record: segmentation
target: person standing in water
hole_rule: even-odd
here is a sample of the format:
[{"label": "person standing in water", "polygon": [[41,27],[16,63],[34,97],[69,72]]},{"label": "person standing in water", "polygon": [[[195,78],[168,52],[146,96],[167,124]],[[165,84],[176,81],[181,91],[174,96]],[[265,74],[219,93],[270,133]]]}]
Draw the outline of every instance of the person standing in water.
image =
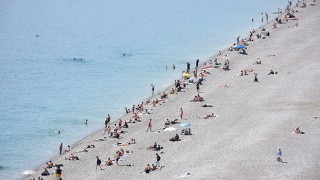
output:
[{"label": "person standing in water", "polygon": [[269,14],[265,13],[267,24],[268,22],[268,15]]},{"label": "person standing in water", "polygon": [[199,63],[199,59],[197,59],[196,62],[196,68],[198,68]]},{"label": "person standing in water", "polygon": [[62,154],[63,144],[64,143],[61,143],[59,149],[60,154],[59,152],[60,156]]},{"label": "person standing in water", "polygon": [[151,83],[152,89],[152,97],[154,94],[155,86],[152,84]]}]

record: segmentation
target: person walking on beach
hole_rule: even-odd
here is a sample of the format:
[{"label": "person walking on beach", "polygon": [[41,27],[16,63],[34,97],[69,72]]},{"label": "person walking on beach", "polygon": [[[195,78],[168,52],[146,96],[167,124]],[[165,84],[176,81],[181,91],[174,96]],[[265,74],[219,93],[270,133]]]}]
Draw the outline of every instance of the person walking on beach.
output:
[{"label": "person walking on beach", "polygon": [[254,73],[255,77],[254,78],[254,82],[258,82],[257,73]]},{"label": "person walking on beach", "polygon": [[156,155],[156,166],[160,167],[160,162],[161,158],[158,154],[157,152]]},{"label": "person walking on beach", "polygon": [[197,82],[196,87],[197,92],[199,92],[200,88],[199,86],[201,86],[199,84],[201,83]]},{"label": "person walking on beach", "polygon": [[152,122],[151,118],[148,123],[148,127],[146,131],[147,133],[149,129],[152,133],[152,128],[151,130],[152,126],[151,120]]},{"label": "person walking on beach", "polygon": [[268,15],[269,14],[265,13],[267,23],[268,25]]},{"label": "person walking on beach", "polygon": [[62,170],[61,170],[59,165],[58,165],[55,171],[56,177],[57,180],[60,180],[62,174]]},{"label": "person walking on beach", "polygon": [[197,59],[196,62],[196,68],[198,68],[199,63],[199,59]]},{"label": "person walking on beach", "polygon": [[96,159],[97,157],[96,165],[96,169],[97,171],[97,167],[101,167],[100,168],[102,171],[101,165],[101,161],[97,155]]},{"label": "person walking on beach", "polygon": [[282,162],[282,157],[281,159],[282,153],[282,152],[279,146],[277,154],[277,160],[278,162]]},{"label": "person walking on beach", "polygon": [[61,155],[62,154],[63,144],[64,143],[61,143],[59,148],[60,154]]},{"label": "person walking on beach", "polygon": [[181,121],[183,117],[183,110],[184,109],[180,108],[180,117]]}]

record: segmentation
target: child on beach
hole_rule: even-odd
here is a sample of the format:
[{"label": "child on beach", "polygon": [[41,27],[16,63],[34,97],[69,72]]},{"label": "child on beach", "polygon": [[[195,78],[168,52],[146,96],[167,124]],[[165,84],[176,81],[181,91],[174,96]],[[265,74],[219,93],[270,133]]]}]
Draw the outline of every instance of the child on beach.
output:
[{"label": "child on beach", "polygon": [[282,153],[282,152],[279,146],[277,154],[277,160],[278,162],[282,162],[282,157],[281,159]]}]

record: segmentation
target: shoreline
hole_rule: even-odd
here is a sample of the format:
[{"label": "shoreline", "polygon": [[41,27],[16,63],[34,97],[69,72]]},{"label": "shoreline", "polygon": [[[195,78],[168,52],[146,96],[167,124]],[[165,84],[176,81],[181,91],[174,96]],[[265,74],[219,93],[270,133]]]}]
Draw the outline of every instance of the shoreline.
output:
[{"label": "shoreline", "polygon": [[[91,133],[89,133],[91,134],[78,141],[72,145],[72,150],[79,149],[80,146],[85,144],[87,142],[92,140],[92,138],[94,138],[98,136],[100,136],[101,131],[103,131],[103,128]],[[62,156],[67,155],[65,154],[61,156],[59,156],[59,155],[52,158],[53,161],[60,161],[58,160],[62,158]],[[156,95],[149,97],[142,101],[144,102],[147,100],[153,99],[154,98],[159,97],[159,94],[156,94]],[[234,54],[234,52],[232,52],[228,51],[228,48],[225,49],[220,52],[223,54],[227,53],[230,54]],[[131,113],[121,116],[119,119],[127,119],[131,114]],[[217,55],[213,55],[204,62],[202,63],[208,63],[209,60],[214,58],[217,57]],[[41,164],[37,171],[38,172],[37,174],[41,173],[43,166]],[[172,85],[167,88],[166,88],[162,91],[166,91],[166,92],[171,89],[174,85]],[[260,27],[264,27],[270,25],[273,21],[273,20],[268,24],[264,24],[264,25],[257,28],[257,31]],[[135,125],[134,124],[135,128],[142,129],[141,127],[141,123],[137,123],[140,125]],[[159,105],[157,105],[154,109],[158,110]],[[220,57],[222,56],[218,56],[219,57],[220,63],[222,59]],[[276,31],[270,29],[271,32]],[[248,46],[250,50],[251,43],[249,46]],[[53,175],[50,175],[50,177],[53,177]],[[175,97],[173,98],[177,98],[179,97]],[[117,120],[113,122],[113,123],[117,121]],[[255,42],[252,43],[255,44]],[[189,86],[190,85],[186,86],[189,87]],[[170,98],[170,100],[169,103],[171,100]],[[146,119],[148,118],[143,118]],[[146,122],[141,122],[144,123]],[[283,28],[285,28],[284,26]],[[271,35],[272,37],[272,34]],[[232,65],[231,66],[232,68]],[[140,127],[137,127],[138,126]],[[130,135],[130,132],[129,133]]]},{"label": "shoreline", "polygon": [[[83,144],[85,141],[92,140],[92,137],[97,136],[99,133],[104,131],[104,128],[101,128],[97,130],[92,132],[88,135],[75,142],[75,143],[70,145],[72,151],[75,147],[76,148]],[[170,89],[175,87],[174,84],[172,84],[165,88],[160,92],[159,90],[157,94],[156,93],[152,96],[147,97],[141,100],[143,102],[149,101],[155,98],[159,98],[162,91],[163,92],[169,92]],[[221,52],[223,54],[231,51],[228,51],[228,46],[217,53],[213,55],[208,58],[203,62],[199,64],[199,68],[200,67],[208,63],[212,59],[219,57],[219,52]],[[130,118],[132,114],[130,110],[130,113],[127,113],[117,118],[116,117],[114,121],[111,121],[110,125],[117,122],[120,119],[125,119],[128,115]],[[44,165],[48,160],[45,160],[42,165],[37,166],[35,169],[38,174],[41,173]],[[49,159],[52,161],[58,160],[62,156],[67,153],[63,153],[62,155],[56,155]],[[258,27],[254,29],[254,30],[258,31],[261,27],[265,27],[269,24],[263,24]],[[184,78],[183,77],[177,80],[184,81]],[[273,22],[275,20],[273,19],[269,22]],[[245,37],[246,40],[249,36],[249,35]],[[200,72],[202,72],[201,70],[200,68]],[[283,15],[282,13],[281,16]],[[127,108],[130,109],[132,108]]]},{"label": "shoreline", "polygon": [[[75,144],[70,145],[72,151],[75,147],[76,148],[86,141],[89,140],[91,140],[93,136],[95,136],[101,132],[104,131],[104,128],[101,128],[97,130],[82,138],[74,143]],[[230,47],[227,47],[225,48],[213,55],[203,62],[202,61],[202,65],[204,65],[207,63],[209,63],[210,59],[213,59],[219,57],[219,52],[221,52],[221,54],[225,54],[227,52],[231,52],[227,50]],[[142,99],[142,102],[145,102],[153,99],[159,97],[160,91],[159,90],[159,94],[156,94],[152,96],[150,96],[144,99]],[[269,23],[265,23],[254,29],[257,33],[259,30],[259,29],[265,27],[270,24],[270,23],[275,21],[275,19],[272,19]],[[123,115],[111,122],[110,124],[112,124],[116,122],[120,119],[124,119],[128,116],[132,115],[131,112],[127,114],[125,114]],[[174,87],[174,84],[167,86],[163,91],[160,92],[167,92],[173,87]],[[41,171],[42,171],[44,165],[40,165],[36,168],[38,173]],[[59,159],[61,156],[59,155],[57,155],[51,158],[52,161]],[[280,17],[284,16],[285,13],[284,12],[280,14]],[[248,35],[243,39],[248,39],[249,35]],[[178,80],[184,80],[184,78],[183,77]],[[48,162],[47,160],[43,162],[45,163]],[[201,67],[200,63],[199,66],[200,67]],[[230,45],[232,44],[231,42]],[[67,153],[62,153],[65,154]]]}]

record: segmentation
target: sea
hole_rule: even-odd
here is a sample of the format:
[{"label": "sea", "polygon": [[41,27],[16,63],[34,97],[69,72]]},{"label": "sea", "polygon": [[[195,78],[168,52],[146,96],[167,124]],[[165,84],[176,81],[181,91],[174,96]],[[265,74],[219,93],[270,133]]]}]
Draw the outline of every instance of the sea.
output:
[{"label": "sea", "polygon": [[[278,9],[285,9],[287,0],[184,0],[40,0],[0,0],[0,165],[0,179],[20,179],[27,178],[22,173],[27,170],[35,170],[58,154],[60,142],[70,146],[93,132],[103,128],[105,119],[108,113],[113,121],[125,114],[125,107],[129,108],[151,96],[151,85],[155,86],[156,94],[173,84],[175,79],[180,79],[182,71],[186,69],[188,61],[194,68],[196,59],[200,59],[200,64],[208,60],[211,56],[233,44],[239,36],[244,39],[253,28],[257,28],[262,24],[261,20],[267,12],[270,19],[276,18]],[[88,124],[83,124],[87,118]],[[176,69],[171,68],[174,64]]]}]

